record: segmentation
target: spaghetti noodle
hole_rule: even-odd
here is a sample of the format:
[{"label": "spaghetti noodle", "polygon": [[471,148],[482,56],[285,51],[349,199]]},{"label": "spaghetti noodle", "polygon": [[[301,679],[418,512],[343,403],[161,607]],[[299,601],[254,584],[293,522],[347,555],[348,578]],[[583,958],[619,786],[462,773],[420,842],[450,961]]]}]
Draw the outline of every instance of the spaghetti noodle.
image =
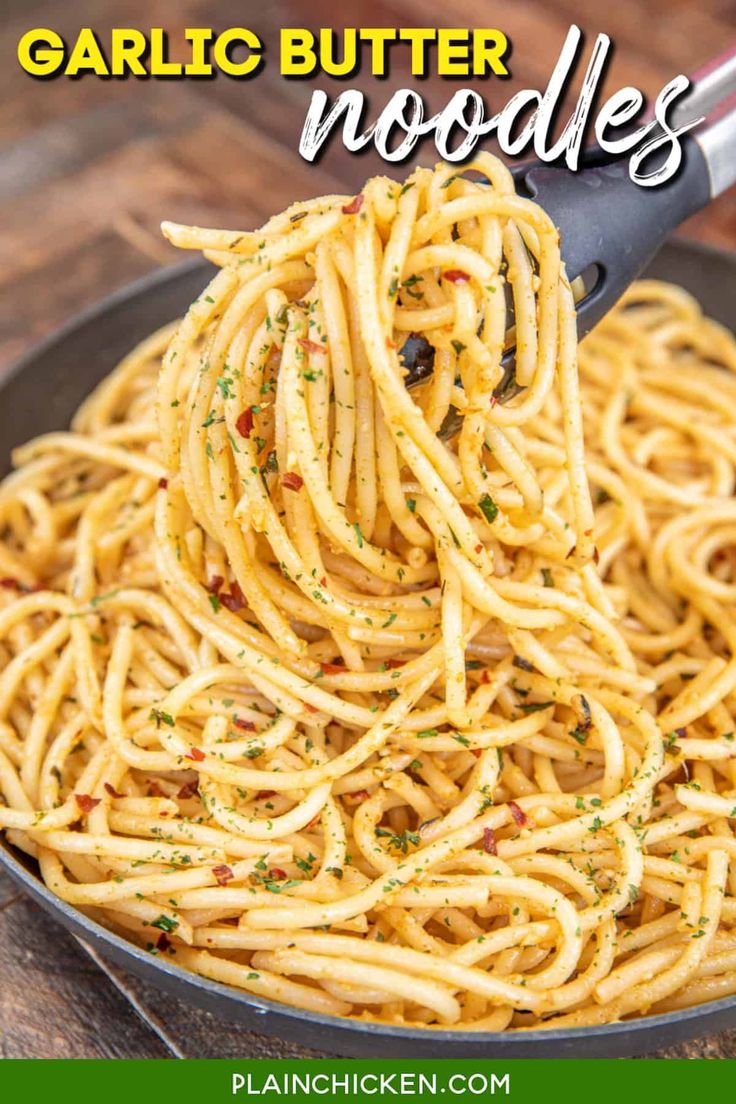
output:
[{"label": "spaghetti noodle", "polygon": [[[445,166],[417,170],[404,185],[373,178],[358,197],[330,196],[295,205],[253,234],[164,225],[176,246],[203,251],[219,270],[184,318],[136,348],[79,409],[69,433],[50,433],[15,451],[15,471],[1,486],[0,822],[12,842],[34,857],[53,892],[162,957],[216,980],[311,1011],[409,1025],[483,1031],[596,1024],[736,993],[736,618],[736,389],[734,340],[677,287],[640,282],[578,351],[573,300],[553,226],[539,206],[516,195],[507,169],[483,154],[473,180]],[[496,400],[508,338],[515,342],[517,395]],[[433,365],[430,381],[409,393],[403,375],[418,357]],[[449,441],[438,433],[452,407],[462,427]]]}]

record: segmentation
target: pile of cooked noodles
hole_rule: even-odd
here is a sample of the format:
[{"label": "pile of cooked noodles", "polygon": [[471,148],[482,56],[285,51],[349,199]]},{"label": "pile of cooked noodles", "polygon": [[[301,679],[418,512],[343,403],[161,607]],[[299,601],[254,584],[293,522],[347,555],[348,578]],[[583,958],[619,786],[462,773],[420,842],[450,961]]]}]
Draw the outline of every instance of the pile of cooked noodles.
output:
[{"label": "pile of cooked noodles", "polygon": [[[15,472],[0,486],[0,822],[12,843],[35,857],[52,891],[162,958],[244,990],[316,1012],[409,1025],[483,1031],[597,1023],[680,1007],[736,992],[736,501],[736,343],[683,290],[640,282],[578,350],[572,289],[561,266],[557,232],[539,206],[515,195],[508,170],[485,154],[471,179],[447,166],[418,170],[402,185],[377,177],[357,196],[330,196],[296,204],[253,233],[164,226],[175,245],[203,251],[220,269],[181,322],[140,344],[82,405],[69,433],[46,434],[15,451]],[[506,386],[502,357],[515,346],[515,386]],[[432,373],[412,391],[403,382],[409,370]],[[448,414],[461,428],[447,439]]]}]

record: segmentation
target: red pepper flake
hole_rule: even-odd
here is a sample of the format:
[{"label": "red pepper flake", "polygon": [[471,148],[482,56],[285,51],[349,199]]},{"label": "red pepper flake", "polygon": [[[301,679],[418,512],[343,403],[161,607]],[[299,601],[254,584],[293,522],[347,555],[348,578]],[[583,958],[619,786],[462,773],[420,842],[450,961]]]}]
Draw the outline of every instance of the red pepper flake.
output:
[{"label": "red pepper flake", "polygon": [[161,489],[167,489],[168,485],[168,479],[163,477],[158,480],[158,487]]},{"label": "red pepper flake", "polygon": [[219,575],[213,575],[210,579],[206,586],[207,591],[211,594],[217,594],[220,590],[224,582],[223,576]]},{"label": "red pepper flake", "polygon": [[125,796],[125,795],[116,791],[112,785],[105,781],[104,786],[105,791],[113,798],[121,798]]},{"label": "red pepper flake", "polygon": [[470,281],[470,276],[462,270],[456,269],[452,269],[444,272],[443,274],[443,278],[454,284],[464,284]]},{"label": "red pepper flake", "polygon": [[100,804],[101,799],[92,797],[86,794],[75,794],[75,799],[78,806],[83,813],[90,813],[96,806]]},{"label": "red pepper flake", "polygon": [[480,684],[489,684],[491,681],[490,673],[487,668],[483,670],[480,679]]},{"label": "red pepper flake", "polygon": [[497,846],[494,831],[492,828],[488,827],[484,829],[482,847],[485,852],[492,855],[497,855]]},{"label": "red pepper flake", "polygon": [[236,428],[239,434],[244,438],[249,438],[254,426],[254,418],[252,408],[249,407],[242,411],[236,421]]},{"label": "red pepper flake", "polygon": [[346,669],[344,665],[336,663],[321,662],[319,666],[323,674],[329,675],[345,673]]},{"label": "red pepper flake", "polygon": [[573,545],[569,550],[565,557],[565,560],[569,559],[569,558],[575,554],[576,550],[576,544],[573,544]]},{"label": "red pepper flake", "polygon": [[287,880],[288,876],[286,872],[283,869],[274,867],[268,871],[268,876],[270,880],[279,881]]},{"label": "red pepper flake", "polygon": [[361,193],[356,195],[351,202],[341,208],[343,214],[350,215],[357,214],[362,208],[364,201],[364,195]]},{"label": "red pepper flake", "polygon": [[241,588],[237,581],[233,581],[230,588],[230,593],[220,594],[220,600],[223,605],[232,612],[237,612],[245,608],[246,604],[245,597]]},{"label": "red pepper flake", "polygon": [[157,941],[156,947],[159,951],[164,952],[168,950],[171,946],[171,942],[167,937],[165,932],[162,932]]},{"label": "red pepper flake", "polygon": [[196,747],[192,747],[189,752],[185,756],[185,758],[196,761],[200,762],[204,760],[206,756],[204,752],[200,748]]},{"label": "red pepper flake", "polygon": [[221,864],[212,868],[212,873],[220,886],[226,885],[228,881],[232,880],[234,878],[234,874],[230,866],[226,864]]},{"label": "red pepper flake", "polygon": [[153,780],[148,787],[148,797],[167,797],[166,793],[160,786],[157,781]]},{"label": "red pepper flake", "polygon": [[324,576],[319,580],[320,586],[321,586],[326,588],[328,584],[327,578],[328,577]]},{"label": "red pepper flake", "polygon": [[385,661],[385,665],[388,670],[396,669],[404,667],[406,661],[391,658]]},{"label": "red pepper flake", "polygon": [[308,702],[304,702],[303,705],[307,712],[311,713],[315,713],[319,712],[318,708],[314,706]]},{"label": "red pepper flake", "polygon": [[483,547],[484,546],[480,543],[476,545],[474,550],[476,554],[478,554],[482,551]]},{"label": "red pepper flake", "polygon": [[197,781],[190,781],[181,786],[177,794],[177,798],[180,800],[186,800],[198,795],[199,794]]},{"label": "red pepper flake", "polygon": [[475,757],[479,759],[482,753],[482,749],[477,748],[475,749],[471,749],[471,754]]},{"label": "red pepper flake", "polygon": [[272,797],[276,795],[276,791],[270,790],[261,790],[256,793],[256,799],[267,799]]},{"label": "red pepper flake", "polygon": [[365,800],[370,796],[368,791],[364,789],[360,789],[349,794],[344,795],[345,797],[350,803],[355,804],[359,803]]},{"label": "red pepper flake", "polygon": [[286,472],[281,478],[282,486],[293,491],[297,492],[302,488],[304,481],[299,474],[292,472]]},{"label": "red pepper flake", "polygon": [[0,580],[0,587],[10,590],[21,590],[21,585],[17,580],[11,577],[5,577]]},{"label": "red pepper flake", "polygon": [[598,565],[600,558],[600,554],[598,548],[594,545],[592,556],[593,561],[595,565]]},{"label": "red pepper flake", "polygon": [[306,338],[298,338],[297,343],[307,352],[314,354],[324,354],[327,352],[325,345],[321,345]]},{"label": "red pepper flake", "polygon": [[512,800],[507,803],[515,823],[520,827],[522,827],[528,823],[528,817],[521,808],[515,801]]},{"label": "red pepper flake", "polygon": [[249,720],[239,718],[235,718],[233,722],[235,727],[245,731],[256,731],[256,724]]}]

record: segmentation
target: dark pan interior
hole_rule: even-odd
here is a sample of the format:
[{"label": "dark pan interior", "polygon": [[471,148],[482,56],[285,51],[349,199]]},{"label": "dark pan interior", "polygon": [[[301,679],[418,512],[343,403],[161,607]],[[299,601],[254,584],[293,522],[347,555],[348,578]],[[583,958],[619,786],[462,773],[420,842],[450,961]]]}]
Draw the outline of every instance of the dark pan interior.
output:
[{"label": "dark pan interior", "polygon": [[[33,862],[1,840],[0,861],[11,876],[67,929],[90,943],[110,959],[169,992],[205,1008],[224,1019],[238,1021],[263,1034],[277,1036],[335,1054],[365,1057],[615,1057],[641,1054],[736,1025],[736,998],[728,998],[681,1012],[601,1027],[500,1034],[396,1028],[346,1021],[292,1009],[192,975],[135,947],[58,899],[42,883]],[[156,328],[177,317],[199,293],[213,270],[201,260],[154,274],[86,311],[15,365],[0,384],[0,472],[8,471],[10,449],[41,433],[66,427],[79,403],[135,343]],[[681,240],[666,245],[650,266],[646,275],[669,280],[691,291],[717,321],[733,326],[736,279],[736,257]]]}]

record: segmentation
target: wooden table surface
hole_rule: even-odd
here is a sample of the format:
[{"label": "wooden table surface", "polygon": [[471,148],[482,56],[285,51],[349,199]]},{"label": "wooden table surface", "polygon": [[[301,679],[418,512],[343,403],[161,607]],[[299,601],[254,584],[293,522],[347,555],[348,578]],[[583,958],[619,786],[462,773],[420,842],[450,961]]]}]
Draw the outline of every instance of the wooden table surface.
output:
[{"label": "wooden table surface", "polygon": [[[634,84],[651,96],[677,72],[690,72],[736,40],[736,2],[726,0],[518,0],[509,5],[478,0],[358,0],[340,6],[342,22],[338,25],[335,0],[217,0],[65,0],[5,0],[0,28],[0,369],[76,311],[139,275],[179,259],[157,232],[161,218],[248,229],[296,199],[332,190],[352,192],[373,172],[405,173],[410,166],[388,170],[373,152],[357,158],[334,141],[317,165],[307,165],[296,153],[302,122],[314,86],[335,94],[346,82],[280,80],[276,58],[280,26],[499,26],[512,38],[511,81],[485,83],[479,90],[496,110],[520,87],[544,88],[571,21],[590,33],[607,32],[617,45],[605,88]],[[45,916],[0,873],[0,946],[3,956],[3,982],[0,988],[0,1054],[4,1057],[225,1057],[306,1056],[314,1052],[259,1036],[180,1003],[99,960]],[[254,83],[229,80],[171,81],[32,80],[14,60],[18,37],[30,27],[52,27],[68,40],[87,24],[102,34],[111,26],[167,28],[174,52],[185,26],[250,26],[266,40],[267,67]],[[736,247],[736,196],[731,192],[682,228],[685,235],[728,247]],[[411,84],[405,51],[396,53],[390,78],[380,82],[359,75],[346,83],[368,91],[372,113],[378,111],[395,89]],[[662,1057],[736,1057],[736,1030],[660,1053]],[[440,109],[454,89],[452,81],[429,78],[419,86],[432,111]],[[433,148],[424,146],[415,161],[433,163]]]}]

